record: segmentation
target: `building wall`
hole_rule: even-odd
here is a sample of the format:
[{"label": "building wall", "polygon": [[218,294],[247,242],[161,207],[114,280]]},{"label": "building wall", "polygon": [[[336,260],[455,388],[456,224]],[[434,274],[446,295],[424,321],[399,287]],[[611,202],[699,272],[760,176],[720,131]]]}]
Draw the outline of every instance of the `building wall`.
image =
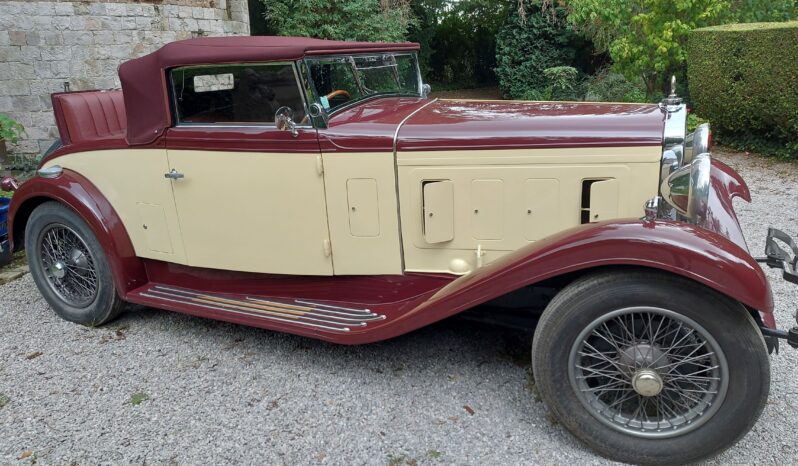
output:
[{"label": "building wall", "polygon": [[0,0],[0,113],[7,114],[25,126],[29,138],[10,148],[13,153],[32,156],[43,153],[58,135],[52,112],[50,93],[64,91],[64,83],[68,82],[71,90],[119,88],[117,68],[120,63],[148,53],[169,42],[203,35],[212,36],[250,33],[247,0],[108,0],[12,1]]}]

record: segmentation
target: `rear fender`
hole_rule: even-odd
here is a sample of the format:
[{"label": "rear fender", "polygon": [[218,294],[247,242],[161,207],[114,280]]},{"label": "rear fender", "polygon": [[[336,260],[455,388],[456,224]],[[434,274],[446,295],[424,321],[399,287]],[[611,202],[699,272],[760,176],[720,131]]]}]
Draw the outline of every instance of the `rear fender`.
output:
[{"label": "rear fender", "polygon": [[571,229],[513,252],[469,274],[454,280],[406,314],[395,323],[393,330],[398,334],[414,329],[524,287],[561,275],[609,266],[635,266],[664,271],[693,280],[760,312],[763,322],[770,327],[774,326],[772,293],[765,275],[754,259],[742,248],[722,235],[698,226],[667,220],[650,221],[631,219],[586,225]]},{"label": "rear fender", "polygon": [[116,289],[119,295],[124,298],[129,291],[148,282],[143,262],[136,256],[134,248],[125,228],[116,212],[108,201],[91,182],[81,175],[65,168],[59,177],[53,178],[35,177],[21,184],[13,196],[9,211],[9,237],[12,242],[12,249],[19,250],[24,247],[24,236],[28,218],[35,207],[44,202],[57,201],[71,208],[88,224],[104,251],[113,275]]}]

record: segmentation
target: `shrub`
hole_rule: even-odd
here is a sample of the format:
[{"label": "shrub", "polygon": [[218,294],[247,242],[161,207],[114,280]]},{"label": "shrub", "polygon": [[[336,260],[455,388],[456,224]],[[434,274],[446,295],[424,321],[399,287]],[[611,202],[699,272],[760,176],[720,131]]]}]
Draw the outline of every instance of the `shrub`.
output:
[{"label": "shrub", "polygon": [[15,120],[6,115],[0,114],[0,140],[5,140],[12,144],[15,144],[26,135],[26,133],[22,125]]},{"label": "shrub", "polygon": [[694,132],[698,126],[705,123],[709,123],[709,120],[703,118],[699,116],[694,113],[689,113],[687,119],[687,129],[688,133]]},{"label": "shrub", "polygon": [[697,112],[712,121],[715,134],[720,141],[747,150],[754,150],[792,158],[798,157],[798,145],[795,138],[798,133],[798,75],[796,65],[798,61],[798,21],[784,23],[757,23],[730,25],[699,29],[692,32],[688,41],[688,70],[690,93]]},{"label": "shrub", "polygon": [[371,41],[384,41],[397,42],[404,41],[409,28],[413,23],[413,17],[408,0],[261,0],[265,10],[264,15],[268,31],[277,35],[313,37],[325,39]]},{"label": "shrub", "polygon": [[577,53],[572,45],[576,37],[565,21],[565,10],[559,7],[551,9],[543,14],[538,3],[526,2],[523,18],[519,11],[513,11],[509,16],[497,35],[496,50],[496,73],[503,96],[512,99],[524,99],[544,92],[549,83],[543,71],[550,68],[572,64]]},{"label": "shrub", "polygon": [[642,82],[635,82],[627,80],[623,75],[605,70],[591,77],[587,83],[585,101],[602,102],[646,102],[646,91]]},{"label": "shrub", "polygon": [[552,100],[581,100],[581,93],[579,75],[578,69],[568,66],[558,66],[544,70],[544,75],[548,82],[548,88],[550,91]]}]

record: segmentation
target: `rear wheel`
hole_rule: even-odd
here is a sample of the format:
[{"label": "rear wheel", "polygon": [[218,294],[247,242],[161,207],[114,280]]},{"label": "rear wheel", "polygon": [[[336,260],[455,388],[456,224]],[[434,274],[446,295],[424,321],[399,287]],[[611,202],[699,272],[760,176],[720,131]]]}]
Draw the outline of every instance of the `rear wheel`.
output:
[{"label": "rear wheel", "polygon": [[56,313],[66,320],[90,326],[101,325],[117,317],[125,305],[116,293],[110,269],[103,250],[89,227],[75,212],[57,202],[47,202],[36,208],[32,213],[25,232],[25,246],[31,273],[41,293]]},{"label": "rear wheel", "polygon": [[584,278],[568,286],[549,304],[538,325],[533,343],[533,370],[541,395],[560,422],[575,435],[605,456],[619,461],[647,464],[677,464],[699,460],[720,453],[747,433],[761,413],[769,391],[769,362],[764,341],[753,319],[743,306],[700,285],[680,278],[651,272],[611,272]]}]

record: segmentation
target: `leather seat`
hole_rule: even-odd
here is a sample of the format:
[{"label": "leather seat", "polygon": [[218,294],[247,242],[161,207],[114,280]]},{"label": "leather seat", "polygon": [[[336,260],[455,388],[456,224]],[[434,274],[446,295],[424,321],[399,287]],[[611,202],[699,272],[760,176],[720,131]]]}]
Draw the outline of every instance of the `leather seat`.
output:
[{"label": "leather seat", "polygon": [[75,144],[98,140],[117,139],[124,139],[127,126],[127,122],[122,90],[95,90],[54,94],[52,98],[55,113],[61,135],[62,143],[67,144]]}]

